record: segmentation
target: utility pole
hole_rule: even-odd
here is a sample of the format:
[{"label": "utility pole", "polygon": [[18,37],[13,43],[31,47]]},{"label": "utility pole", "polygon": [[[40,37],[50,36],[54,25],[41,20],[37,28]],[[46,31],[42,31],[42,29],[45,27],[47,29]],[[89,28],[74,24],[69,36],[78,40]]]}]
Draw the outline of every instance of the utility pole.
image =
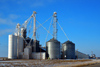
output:
[{"label": "utility pole", "polygon": [[53,18],[54,16],[53,21],[53,38],[56,39],[57,39],[57,13],[55,12],[54,11]]}]

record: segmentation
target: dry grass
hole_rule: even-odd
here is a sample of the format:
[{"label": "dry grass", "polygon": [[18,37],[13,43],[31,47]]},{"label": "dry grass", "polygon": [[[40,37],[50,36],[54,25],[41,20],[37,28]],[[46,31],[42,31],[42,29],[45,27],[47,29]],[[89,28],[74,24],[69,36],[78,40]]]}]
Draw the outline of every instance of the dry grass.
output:
[{"label": "dry grass", "polygon": [[[27,60],[21,59],[23,60],[11,60],[8,62],[0,62],[0,66],[1,67],[2,65],[1,64],[6,64],[6,66],[4,67],[12,67],[10,66],[18,67],[42,67],[46,66],[49,67],[47,66],[51,67],[55,67],[53,66],[59,67],[57,66],[62,67],[67,67],[68,65],[68,63],[80,62],[93,61],[91,60],[83,60],[85,59],[81,60]],[[67,62],[67,65],[59,66],[60,64],[63,65],[61,64],[66,64]],[[76,65],[79,67],[81,65]],[[10,61],[14,61],[14,62],[10,62]],[[15,62],[15,61],[16,61],[17,62]],[[85,63],[85,65],[86,65],[86,64]],[[75,67],[75,66],[74,65],[74,67]]]},{"label": "dry grass", "polygon": [[73,66],[71,67],[80,67],[92,65],[97,64],[97,62],[93,62],[91,63],[82,64]]},{"label": "dry grass", "polygon": [[89,61],[93,61],[89,59],[87,60],[56,60],[57,64],[59,62],[82,62]]},{"label": "dry grass", "polygon": [[89,62],[77,64],[66,65],[56,66],[54,67],[80,67],[92,65],[100,63],[100,61],[96,62]]}]

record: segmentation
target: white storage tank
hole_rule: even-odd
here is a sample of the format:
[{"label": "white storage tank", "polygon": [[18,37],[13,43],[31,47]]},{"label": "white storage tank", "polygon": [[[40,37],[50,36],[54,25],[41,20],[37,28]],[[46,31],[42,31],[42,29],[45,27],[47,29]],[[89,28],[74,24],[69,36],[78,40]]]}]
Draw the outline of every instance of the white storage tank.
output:
[{"label": "white storage tank", "polygon": [[9,35],[8,42],[8,59],[16,59],[17,57],[17,37],[14,35]]}]

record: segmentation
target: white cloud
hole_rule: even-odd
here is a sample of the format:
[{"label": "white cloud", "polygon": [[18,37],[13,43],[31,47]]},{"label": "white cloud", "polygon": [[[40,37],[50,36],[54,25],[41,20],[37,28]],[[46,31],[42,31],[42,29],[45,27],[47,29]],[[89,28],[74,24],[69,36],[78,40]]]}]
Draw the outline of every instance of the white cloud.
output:
[{"label": "white cloud", "polygon": [[12,22],[12,20],[0,18],[0,26],[2,24],[11,25],[15,25],[15,22]]},{"label": "white cloud", "polygon": [[7,18],[0,18],[0,25],[4,24],[7,25],[15,25],[16,23],[17,22],[12,22],[16,19],[20,17],[19,16],[14,14],[9,14]]},{"label": "white cloud", "polygon": [[34,0],[36,1],[32,2],[32,7],[39,7],[48,5],[53,3],[57,1],[55,0]]},{"label": "white cloud", "polygon": [[56,0],[34,0],[28,1],[30,0],[26,0],[22,1],[24,0],[20,0],[16,2],[17,4],[21,6],[22,4],[22,6],[25,5],[29,5],[29,7],[40,7],[45,6],[52,3],[56,2]]},{"label": "white cloud", "polygon": [[[14,32],[17,22],[14,21],[18,18],[19,18],[19,16],[14,14],[10,14],[6,17],[8,18],[0,18],[0,25],[1,27],[0,32],[0,36],[4,35],[8,33],[12,34]],[[6,25],[8,26],[4,29],[3,30],[3,26],[5,26]],[[10,26],[10,27],[9,28],[9,26]],[[10,30],[10,28],[11,28],[11,29]]]},{"label": "white cloud", "polygon": [[14,14],[10,14],[9,17],[11,19],[15,19],[19,18],[19,16]]},{"label": "white cloud", "polygon": [[31,7],[35,7],[44,6],[44,3],[42,2],[36,2],[32,4]]},{"label": "white cloud", "polygon": [[0,30],[0,36],[4,35],[8,33],[12,33],[13,35],[14,29],[3,29],[5,30]]}]

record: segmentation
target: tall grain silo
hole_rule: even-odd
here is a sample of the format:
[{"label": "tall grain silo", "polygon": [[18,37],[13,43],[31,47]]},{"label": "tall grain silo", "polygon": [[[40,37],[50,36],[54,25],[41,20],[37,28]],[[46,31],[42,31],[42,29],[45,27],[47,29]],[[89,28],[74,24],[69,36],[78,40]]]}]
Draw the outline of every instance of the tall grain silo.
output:
[{"label": "tall grain silo", "polygon": [[23,52],[23,39],[20,35],[19,37],[18,40],[19,38],[18,48],[18,52]]},{"label": "tall grain silo", "polygon": [[[24,39],[26,39],[26,32],[27,34],[26,28],[22,27],[21,30],[21,37]],[[24,50],[24,49],[26,46],[25,40],[23,40],[23,52]]]},{"label": "tall grain silo", "polygon": [[8,42],[8,59],[16,59],[17,57],[17,36],[13,35],[9,35]]},{"label": "tall grain silo", "polygon": [[64,59],[75,59],[75,44],[70,41],[66,41],[66,42],[62,44],[62,48],[63,56]]},{"label": "tall grain silo", "polygon": [[60,58],[60,42],[57,40],[53,38],[47,42],[46,45],[46,56],[50,58],[51,59],[56,59]]}]

